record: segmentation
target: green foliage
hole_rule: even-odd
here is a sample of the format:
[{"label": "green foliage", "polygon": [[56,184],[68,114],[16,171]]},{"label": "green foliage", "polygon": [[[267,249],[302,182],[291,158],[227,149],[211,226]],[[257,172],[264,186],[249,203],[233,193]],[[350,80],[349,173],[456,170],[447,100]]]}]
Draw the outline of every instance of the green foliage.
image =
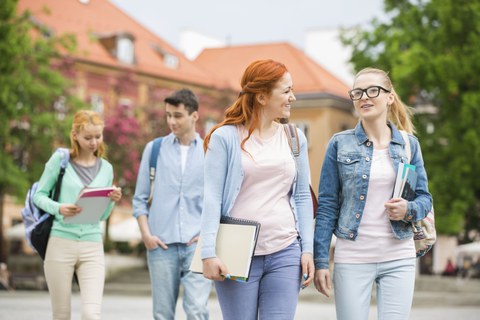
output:
[{"label": "green foliage", "polygon": [[81,104],[77,101],[68,93],[69,83],[61,73],[68,72],[69,65],[58,52],[66,52],[74,48],[75,42],[71,36],[53,37],[33,20],[27,12],[17,15],[17,0],[2,0],[0,4],[0,165],[0,195],[7,193],[23,197],[29,184],[40,176],[44,163],[51,154],[55,144],[66,145],[70,123],[69,115]]},{"label": "green foliage", "polygon": [[[480,157],[480,128],[479,123],[480,114],[480,0],[433,0],[427,1],[385,0],[385,10],[390,19],[386,22],[374,21],[371,29],[344,34],[344,42],[353,48],[352,62],[357,70],[371,65],[389,71],[397,91],[404,100],[417,108],[421,105],[433,105],[437,107],[436,114],[418,114],[415,118],[417,133],[421,141],[424,159],[429,178],[429,186],[434,198],[437,228],[440,233],[454,235],[463,233],[467,239],[470,230],[480,230],[479,216],[480,190],[480,167],[477,162]],[[434,128],[433,132],[426,128]]]}]

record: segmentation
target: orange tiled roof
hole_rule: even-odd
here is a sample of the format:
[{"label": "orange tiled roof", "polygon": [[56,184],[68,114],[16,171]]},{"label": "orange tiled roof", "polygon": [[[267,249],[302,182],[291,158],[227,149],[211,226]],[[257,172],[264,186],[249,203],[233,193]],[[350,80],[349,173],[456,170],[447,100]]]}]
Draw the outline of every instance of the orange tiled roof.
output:
[{"label": "orange tiled roof", "polygon": [[[189,60],[173,47],[141,25],[107,0],[90,0],[85,4],[72,0],[20,0],[18,4],[18,13],[28,9],[36,20],[47,27],[56,34],[72,33],[76,35],[78,45],[75,58],[82,60],[120,68],[132,69],[137,72],[149,74],[163,78],[209,86],[221,87],[226,85],[224,81],[220,81],[196,66],[193,62]],[[95,35],[110,35],[120,33],[130,33],[134,38],[136,63],[132,65],[123,64],[110,54],[100,42],[95,39]],[[161,55],[151,47],[155,46],[179,58],[178,68],[172,69],[164,65]]]},{"label": "orange tiled roof", "polygon": [[292,75],[295,92],[306,93],[316,93],[320,92],[333,94],[342,97],[348,97],[347,91],[349,90],[348,86],[308,57],[300,50],[293,46],[287,43],[273,43],[267,44],[251,45],[206,49],[194,60],[207,71],[214,73],[218,77],[227,79],[231,87],[240,90],[240,80],[244,70],[252,61],[260,59],[273,59],[285,64],[287,68]]}]

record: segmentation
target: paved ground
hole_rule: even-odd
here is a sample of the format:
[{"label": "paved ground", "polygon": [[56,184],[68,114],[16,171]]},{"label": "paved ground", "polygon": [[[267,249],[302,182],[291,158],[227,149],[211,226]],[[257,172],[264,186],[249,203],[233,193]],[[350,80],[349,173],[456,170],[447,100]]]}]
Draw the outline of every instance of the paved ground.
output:
[{"label": "paved ground", "polygon": [[[0,291],[0,320],[11,320],[50,319],[50,305],[48,293],[44,291],[23,291],[11,292]],[[103,308],[103,320],[112,320],[151,319],[151,301],[149,296],[137,296],[115,295],[107,294],[104,299]],[[471,320],[480,320],[480,306],[439,306],[432,307],[414,307],[410,320],[450,320],[454,319]],[[311,319],[334,320],[335,316],[334,305],[331,303],[318,303],[300,300],[297,310],[296,319],[303,320]],[[209,303],[212,320],[221,319],[220,309],[216,300],[212,298]],[[72,300],[73,319],[80,319],[80,314],[79,295],[75,294]],[[177,312],[177,319],[182,320],[186,319],[181,308],[181,301],[179,301]],[[371,312],[370,319],[376,319],[375,311],[375,307],[371,307]]]},{"label": "paved ground", "polygon": [[[480,320],[480,280],[470,280],[455,278],[429,277],[417,277],[414,301],[410,320]],[[133,269],[111,277],[106,283],[103,307],[103,320],[151,319],[151,312],[152,306],[148,274],[144,267],[134,267]],[[48,293],[44,291],[26,291],[19,290],[10,292],[0,291],[0,320],[50,319],[50,303]],[[301,320],[308,319],[335,320],[334,303],[333,299],[327,299],[317,293],[313,287],[309,287],[301,292],[295,319]],[[212,320],[221,319],[220,307],[213,291],[209,304]],[[72,298],[73,319],[80,319],[80,299],[77,291]],[[186,319],[181,308],[181,299],[177,306],[177,319],[182,320]],[[370,320],[376,319],[376,308],[373,302],[371,309]]]}]

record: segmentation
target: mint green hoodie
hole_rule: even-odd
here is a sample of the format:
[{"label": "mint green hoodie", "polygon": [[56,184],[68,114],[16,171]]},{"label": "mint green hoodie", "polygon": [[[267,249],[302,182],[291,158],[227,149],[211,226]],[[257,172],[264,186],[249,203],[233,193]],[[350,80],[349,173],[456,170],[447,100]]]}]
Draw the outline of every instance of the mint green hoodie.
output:
[{"label": "mint green hoodie", "polygon": [[[44,171],[39,181],[38,187],[33,199],[35,205],[54,216],[54,220],[50,236],[58,237],[72,240],[85,241],[101,242],[102,238],[100,226],[100,222],[93,224],[63,224],[63,216],[59,212],[60,203],[75,203],[78,195],[84,186],[74,169],[70,163],[67,166],[63,180],[58,202],[49,198],[50,190],[54,189],[60,169],[61,157],[61,153],[55,152],[45,165]],[[107,187],[112,185],[113,179],[113,169],[111,164],[105,159],[101,159],[101,164],[99,172],[89,185],[89,187]],[[100,220],[105,220],[109,215],[114,205],[113,201],[103,214]]]}]

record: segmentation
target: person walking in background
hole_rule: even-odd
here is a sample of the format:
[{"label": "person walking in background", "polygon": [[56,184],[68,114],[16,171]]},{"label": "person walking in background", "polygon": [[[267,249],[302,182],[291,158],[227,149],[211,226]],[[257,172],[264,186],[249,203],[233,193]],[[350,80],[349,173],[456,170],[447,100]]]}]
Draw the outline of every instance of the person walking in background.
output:
[{"label": "person walking in background", "polygon": [[[314,270],[313,259],[313,231],[312,206],[309,189],[309,169],[306,136],[299,130],[300,150],[297,169],[283,126],[277,121],[289,117],[292,104],[295,100],[291,75],[283,64],[272,60],[260,60],[251,63],[244,72],[241,82],[242,89],[238,98],[232,106],[226,110],[225,119],[206,136],[204,146],[206,154],[205,161],[204,207],[202,217],[202,255],[204,276],[215,281],[216,289],[224,320],[239,319],[294,319],[300,285],[308,286],[313,279]],[[228,269],[215,254],[216,240],[221,216],[225,216],[258,221],[261,225],[248,282],[241,282],[225,279],[229,273]]]},{"label": "person walking in background", "polygon": [[207,304],[212,284],[200,274],[196,274],[189,271],[190,264],[196,247],[199,235],[203,200],[203,165],[204,161],[203,142],[195,128],[198,117],[198,99],[190,89],[181,89],[165,99],[167,120],[171,133],[162,138],[160,150],[156,164],[156,173],[153,185],[153,197],[149,207],[150,188],[149,163],[152,150],[153,140],[146,144],[141,160],[133,202],[134,215],[137,219],[144,244],[147,249],[147,259],[153,296],[153,319],[174,319],[180,284],[183,284],[184,294],[183,306],[188,319],[209,319]]},{"label": "person walking in background", "polygon": [[[113,169],[110,163],[102,157],[105,155],[105,145],[103,139],[104,122],[98,113],[88,110],[83,110],[75,113],[70,137],[71,143],[70,159],[66,169],[61,188],[58,202],[49,198],[50,191],[55,186],[60,169],[61,157],[57,151],[46,163],[44,171],[39,181],[37,191],[34,196],[34,204],[54,217],[44,263],[45,275],[51,298],[53,319],[71,319],[71,290],[73,275],[77,275],[82,304],[82,319],[101,319],[101,308],[105,276],[105,267],[104,254],[100,222],[92,224],[64,224],[64,218],[71,217],[81,213],[81,208],[74,204],[80,192],[86,187],[111,187],[113,180]],[[117,203],[122,197],[121,188],[115,188],[108,196]],[[106,220],[113,207],[113,201],[103,214],[100,220]]]},{"label": "person walking in background", "polygon": [[[337,237],[334,256],[334,288],[337,320],[368,319],[373,283],[376,283],[378,319],[396,320],[409,318],[414,289],[416,258],[411,222],[423,219],[432,207],[432,198],[428,191],[428,183],[419,142],[412,134],[413,130],[409,109],[399,99],[387,73],[379,69],[367,68],[356,74],[353,88],[349,94],[360,120],[355,128],[335,134],[329,141],[321,173],[317,214],[314,239],[315,273],[315,287],[328,298],[331,287],[329,268],[329,250],[333,232]],[[400,162],[408,163],[406,144],[399,129],[407,131],[411,149],[411,164],[415,165],[418,176],[414,199],[392,198],[397,170]]]}]

